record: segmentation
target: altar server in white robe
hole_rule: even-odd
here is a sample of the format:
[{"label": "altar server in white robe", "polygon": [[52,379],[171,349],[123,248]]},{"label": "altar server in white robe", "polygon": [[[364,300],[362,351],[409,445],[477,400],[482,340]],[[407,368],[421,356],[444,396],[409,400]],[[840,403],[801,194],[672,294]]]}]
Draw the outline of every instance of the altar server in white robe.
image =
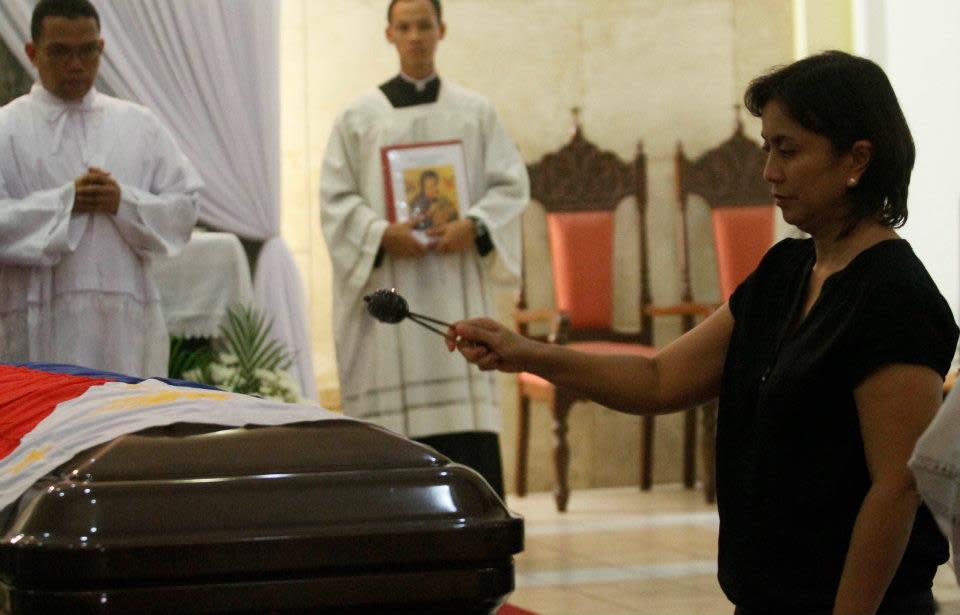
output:
[{"label": "altar server in white robe", "polygon": [[176,254],[188,240],[197,215],[195,194],[201,186],[201,178],[154,115],[143,107],[98,93],[93,86],[105,41],[100,37],[99,16],[87,0],[44,0],[35,7],[27,53],[40,77],[29,93],[0,108],[0,360],[72,363],[139,376],[166,376],[169,342],[156,286],[148,270],[151,256]]},{"label": "altar server in white robe", "polygon": [[918,492],[934,517],[941,530],[950,542],[952,554],[951,562],[957,582],[960,583],[960,510],[960,384],[954,383],[935,417],[916,444],[909,462],[915,478]]},{"label": "altar server in white robe", "polygon": [[[334,271],[334,330],[343,409],[350,415],[366,419],[429,444],[458,462],[474,467],[502,494],[502,478],[498,436],[500,415],[494,378],[450,357],[440,337],[408,321],[394,326],[377,322],[364,311],[363,296],[381,288],[394,288],[407,299],[410,309],[450,323],[470,314],[495,314],[495,307],[487,277],[496,257],[515,275],[520,269],[520,216],[530,197],[525,165],[487,98],[436,76],[433,55],[445,32],[439,0],[393,0],[388,7],[387,40],[398,49],[401,74],[351,103],[337,118],[326,150],[321,179],[321,220]],[[384,146],[463,140],[470,195],[461,198],[459,218],[430,228],[435,245],[424,246],[411,233],[411,223],[389,223],[380,150]]]}]

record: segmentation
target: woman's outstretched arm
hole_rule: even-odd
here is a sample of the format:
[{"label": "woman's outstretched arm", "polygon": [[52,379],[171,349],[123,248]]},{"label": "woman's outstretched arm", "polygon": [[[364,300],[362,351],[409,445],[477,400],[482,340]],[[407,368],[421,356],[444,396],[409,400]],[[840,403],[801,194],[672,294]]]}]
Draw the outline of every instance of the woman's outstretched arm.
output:
[{"label": "woman's outstretched arm", "polygon": [[726,303],[696,327],[667,346],[651,358],[628,355],[605,355],[582,353],[557,345],[537,342],[521,336],[490,319],[471,319],[452,324],[446,338],[448,349],[460,351],[467,360],[485,370],[512,372],[525,371],[538,375],[560,386],[576,390],[588,398],[610,408],[633,414],[662,413],[684,408],[715,397],[718,393],[727,347],[735,321]]}]

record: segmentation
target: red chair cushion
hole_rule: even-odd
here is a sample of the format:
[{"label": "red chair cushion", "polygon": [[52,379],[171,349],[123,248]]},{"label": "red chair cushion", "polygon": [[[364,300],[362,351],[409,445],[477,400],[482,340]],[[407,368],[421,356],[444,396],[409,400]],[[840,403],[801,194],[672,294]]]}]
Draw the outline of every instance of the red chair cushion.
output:
[{"label": "red chair cushion", "polygon": [[613,315],[613,213],[609,211],[593,212],[553,212],[547,215],[548,232],[550,243],[556,307],[568,315],[573,329],[602,329],[611,327]]},{"label": "red chair cushion", "polygon": [[[637,344],[614,342],[597,341],[595,342],[579,342],[569,343],[566,347],[582,352],[598,354],[625,354],[649,357],[654,357],[657,351],[654,347]],[[517,375],[521,383],[541,387],[552,387],[553,384],[539,376],[527,372],[523,372]]]},{"label": "red chair cushion", "polygon": [[725,302],[742,281],[756,268],[763,256],[773,243],[774,233],[774,206],[733,206],[712,208],[712,222],[716,249],[721,295]]}]

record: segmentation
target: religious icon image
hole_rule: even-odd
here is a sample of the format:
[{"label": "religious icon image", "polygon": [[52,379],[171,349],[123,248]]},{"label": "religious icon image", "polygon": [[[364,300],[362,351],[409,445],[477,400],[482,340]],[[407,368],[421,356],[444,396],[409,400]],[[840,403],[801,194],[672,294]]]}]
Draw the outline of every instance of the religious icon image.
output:
[{"label": "religious icon image", "polygon": [[457,195],[454,170],[451,165],[438,167],[429,167],[425,169],[409,169],[405,171],[405,184],[410,220],[414,222],[414,229],[422,230],[458,219]]},{"label": "religious icon image", "polygon": [[386,199],[386,215],[390,222],[412,222],[415,238],[428,247],[437,241],[427,233],[428,229],[456,220],[462,216],[461,209],[469,206],[469,193],[462,141],[451,141],[395,145],[382,148],[381,153],[384,176],[384,192]]}]

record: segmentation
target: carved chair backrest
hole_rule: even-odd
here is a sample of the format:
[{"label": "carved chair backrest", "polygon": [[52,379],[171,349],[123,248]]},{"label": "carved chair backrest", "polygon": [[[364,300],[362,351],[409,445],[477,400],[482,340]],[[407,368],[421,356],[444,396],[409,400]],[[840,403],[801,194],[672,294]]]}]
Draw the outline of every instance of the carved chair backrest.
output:
[{"label": "carved chair backrest", "polygon": [[[602,150],[586,139],[578,125],[571,141],[528,167],[532,199],[540,203],[546,213],[556,308],[570,318],[569,340],[603,339],[649,344],[651,335],[650,318],[643,309],[651,301],[648,274],[646,214],[647,205],[646,160],[641,145],[633,162],[624,162],[614,153]],[[634,196],[637,210],[640,267],[639,278],[640,332],[633,334],[613,331],[614,214],[618,205],[629,196]],[[523,284],[517,306],[526,308]]]},{"label": "carved chair backrest", "polygon": [[694,160],[687,159],[680,142],[675,156],[675,189],[680,210],[681,222],[678,228],[678,249],[681,277],[681,301],[692,301],[689,265],[688,224],[687,210],[689,194],[697,194],[705,200],[710,209],[718,268],[721,295],[725,301],[741,281],[754,269],[774,240],[775,211],[769,186],[762,177],[767,156],[758,144],[744,136],[742,126],[739,121],[734,134],[724,142]]}]

